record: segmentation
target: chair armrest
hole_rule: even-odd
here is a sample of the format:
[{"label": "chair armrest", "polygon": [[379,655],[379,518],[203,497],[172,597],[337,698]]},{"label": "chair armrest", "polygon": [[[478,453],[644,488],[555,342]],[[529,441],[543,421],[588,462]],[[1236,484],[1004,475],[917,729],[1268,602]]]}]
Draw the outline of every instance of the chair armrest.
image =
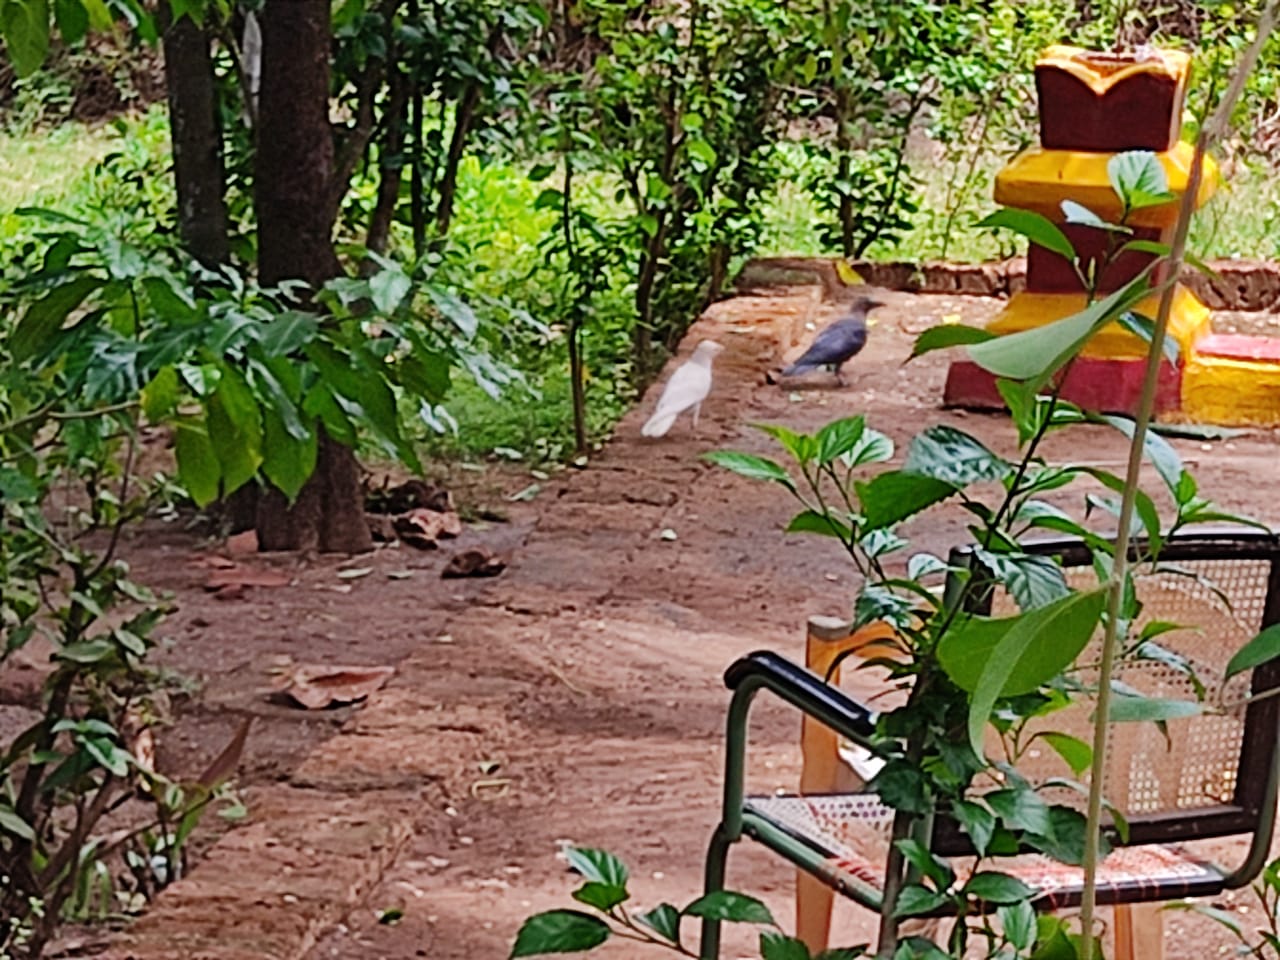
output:
[{"label": "chair armrest", "polygon": [[737,693],[759,688],[768,689],[781,699],[825,724],[840,734],[861,745],[874,749],[872,741],[877,714],[855,700],[839,689],[826,683],[814,673],[771,651],[758,651],[739,659],[727,669],[724,679],[727,687]]}]

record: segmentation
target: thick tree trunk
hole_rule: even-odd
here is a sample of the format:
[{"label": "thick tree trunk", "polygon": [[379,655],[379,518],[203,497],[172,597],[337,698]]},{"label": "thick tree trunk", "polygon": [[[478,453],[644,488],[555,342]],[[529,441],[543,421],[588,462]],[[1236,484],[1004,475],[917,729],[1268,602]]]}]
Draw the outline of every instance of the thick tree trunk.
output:
[{"label": "thick tree trunk", "polygon": [[[226,261],[229,256],[222,139],[209,37],[188,15],[166,26],[163,37],[164,60],[175,175],[180,238],[191,254],[205,266],[211,268]],[[164,16],[169,5],[162,4],[160,8]]]},{"label": "thick tree trunk", "polygon": [[[256,203],[259,226],[259,278],[266,286],[287,279],[303,279],[315,289],[341,272],[332,244],[333,206],[325,201],[333,191],[334,147],[329,118],[330,3],[326,0],[267,0],[262,15],[262,68],[257,130]],[[256,522],[261,550],[317,550],[329,552],[359,552],[373,548],[365,519],[357,465],[352,450],[328,438],[322,430],[315,472],[291,507],[278,491],[267,491],[259,500]]]}]

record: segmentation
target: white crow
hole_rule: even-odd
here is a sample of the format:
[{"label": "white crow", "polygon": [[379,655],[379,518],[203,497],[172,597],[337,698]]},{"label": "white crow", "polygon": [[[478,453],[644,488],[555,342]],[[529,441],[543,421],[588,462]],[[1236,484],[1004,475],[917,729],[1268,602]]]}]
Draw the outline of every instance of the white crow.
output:
[{"label": "white crow", "polygon": [[690,359],[676,370],[664,388],[654,413],[641,429],[642,435],[648,437],[662,437],[668,432],[678,415],[687,410],[692,409],[693,426],[696,431],[701,404],[709,394],[712,383],[711,368],[713,358],[724,349],[719,343],[705,339],[699,343]]}]

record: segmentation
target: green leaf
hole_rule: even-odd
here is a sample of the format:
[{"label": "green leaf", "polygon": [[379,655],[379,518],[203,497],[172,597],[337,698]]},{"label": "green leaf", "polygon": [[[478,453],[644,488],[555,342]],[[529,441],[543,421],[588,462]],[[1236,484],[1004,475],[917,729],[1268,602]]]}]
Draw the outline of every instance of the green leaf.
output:
[{"label": "green leaf", "polygon": [[997,336],[984,329],[958,324],[941,324],[925,330],[915,341],[909,360],[934,351],[955,346],[982,343]]},{"label": "green leaf", "polygon": [[1169,245],[1156,241],[1141,239],[1136,239],[1126,242],[1117,253],[1134,252],[1154,255],[1160,257],[1167,257],[1171,252]]},{"label": "green leaf", "polygon": [[[1116,322],[1123,328],[1137,336],[1149,345],[1155,338],[1155,321],[1147,317],[1132,311],[1127,311],[1118,317]],[[1176,339],[1166,334],[1162,340],[1162,351],[1167,359],[1172,363],[1177,363],[1181,357],[1181,346]]]},{"label": "green leaf", "polygon": [[521,927],[509,957],[514,958],[556,953],[584,952],[592,949],[609,939],[610,929],[603,920],[578,911],[568,910],[555,910],[535,915],[526,920]]},{"label": "green leaf", "polygon": [[936,892],[919,885],[913,884],[904,887],[900,892],[893,915],[899,918],[923,915],[938,909],[948,903],[949,899],[945,893]]},{"label": "green leaf", "polygon": [[370,295],[376,310],[381,314],[389,315],[394,313],[402,301],[412,288],[412,281],[399,267],[390,266],[369,278]]},{"label": "green leaf", "polygon": [[984,902],[996,904],[1012,904],[1025,901],[1035,895],[1036,891],[1017,878],[1003,873],[992,871],[984,871],[974,874],[965,885],[963,889],[966,894]]},{"label": "green leaf", "polygon": [[815,960],[857,960],[868,955],[868,950],[864,947],[860,946],[851,948],[832,948],[825,950],[818,954]]},{"label": "green leaf", "polygon": [[1132,233],[1132,229],[1118,224],[1109,223],[1088,208],[1074,201],[1064,200],[1059,204],[1066,222],[1118,233]]},{"label": "green leaf", "polygon": [[861,439],[865,429],[865,419],[861,415],[832,422],[820,429],[817,435],[818,450],[817,459],[820,464],[826,464],[854,449]]},{"label": "green leaf", "polygon": [[968,723],[970,741],[975,753],[981,755],[984,730],[995,703],[1011,683],[1014,689],[1031,689],[1055,676],[1078,655],[1088,642],[1099,622],[1105,600],[1105,592],[1099,589],[1084,593],[1074,594],[1021,615],[996,645],[984,668],[974,691]]},{"label": "green leaf", "polygon": [[818,441],[816,437],[806,434],[798,433],[782,426],[765,424],[752,424],[755,428],[771,436],[780,443],[783,447],[798,463],[805,464],[817,458],[819,450]]},{"label": "green leaf", "polygon": [[1109,714],[1109,722],[1153,722],[1162,723],[1169,720],[1199,715],[1205,711],[1203,705],[1198,702],[1137,696],[1115,695],[1111,700]]},{"label": "green leaf", "polygon": [[1090,305],[1078,313],[1042,326],[1002,336],[968,348],[969,356],[978,366],[999,377],[1020,381],[1029,381],[1037,391],[1072,357],[1076,355],[1093,334],[1141,300],[1150,289],[1148,278],[1149,270],[1144,270],[1138,277],[1105,298]]},{"label": "green leaf", "polygon": [[[1152,464],[1171,493],[1177,495],[1186,471],[1180,457],[1174,448],[1160,435],[1148,430],[1144,433],[1143,453]],[[1135,422],[1129,418],[1114,416],[1103,416],[1101,419],[1121,432],[1132,442],[1136,428]]]},{"label": "green leaf", "polygon": [[1037,931],[1036,914],[1028,902],[1020,901],[1015,904],[1003,906],[996,913],[1005,938],[1019,951],[1029,951],[1035,943]]},{"label": "green leaf", "polygon": [[652,930],[672,943],[680,944],[679,931],[681,915],[678,909],[669,903],[663,903],[649,911],[633,915],[636,921]]},{"label": "green leaf", "polygon": [[698,898],[682,910],[683,915],[733,922],[774,925],[775,921],[766,905],[757,899],[746,895],[729,891],[716,891]]},{"label": "green leaf", "polygon": [[307,432],[305,439],[300,440],[293,436],[282,421],[279,412],[271,408],[263,410],[263,455],[261,470],[269,482],[283,493],[292,504],[314,471],[318,454],[318,433],[314,429]]},{"label": "green leaf", "polygon": [[871,464],[885,462],[893,457],[895,448],[891,439],[878,431],[867,427],[854,447],[839,459],[849,469]]},{"label": "green leaf", "polygon": [[1128,210],[1134,210],[1168,203],[1176,199],[1169,189],[1167,176],[1156,155],[1150,151],[1136,150],[1115,154],[1108,162],[1107,169],[1112,188]]},{"label": "green leaf", "polygon": [[0,831],[27,841],[35,843],[36,839],[35,832],[31,827],[12,807],[5,803],[0,803]]},{"label": "green leaf", "polygon": [[1009,828],[1024,830],[1036,835],[1047,835],[1052,833],[1053,826],[1049,808],[1043,799],[1029,786],[1020,785],[986,793],[982,798]]},{"label": "green leaf", "polygon": [[951,811],[952,815],[963,828],[970,838],[979,856],[985,857],[997,825],[996,817],[988,810],[975,802],[958,800],[952,802]]},{"label": "green leaf", "polygon": [[31,305],[9,338],[9,350],[14,361],[21,362],[36,355],[61,328],[69,314],[81,305],[84,300],[104,284],[97,278],[80,275],[56,287]]},{"label": "green leaf", "polygon": [[0,34],[4,40],[15,72],[19,78],[25,78],[37,70],[44,61],[49,49],[49,12],[46,0],[6,0],[0,7]]},{"label": "green leaf", "polygon": [[152,424],[157,424],[174,413],[181,397],[181,384],[174,366],[166,365],[159,370],[148,385],[144,387],[141,394],[141,403],[144,414]]},{"label": "green leaf", "polygon": [[203,508],[218,499],[222,474],[219,461],[209,437],[205,421],[187,421],[177,423],[175,431],[175,450],[178,479],[197,506]]},{"label": "green leaf", "polygon": [[974,553],[976,558],[1008,591],[1023,612],[1046,605],[1065,596],[1070,592],[1062,569],[1051,557],[1021,553],[1001,553],[975,548]]},{"label": "green leaf", "polygon": [[1092,765],[1093,752],[1091,746],[1078,738],[1060,732],[1046,732],[1038,735],[1045,743],[1061,756],[1068,765],[1074,775],[1078,776]]},{"label": "green leaf", "polygon": [[958,492],[953,485],[931,477],[900,471],[888,471],[878,475],[868,482],[855,481],[855,489],[867,527],[871,529],[889,527]]},{"label": "green leaf", "polygon": [[118,748],[110,740],[103,738],[88,737],[81,740],[82,745],[92,758],[101,766],[117,777],[125,777],[128,773],[128,754]]},{"label": "green leaf", "polygon": [[712,451],[702,455],[702,459],[750,479],[772,481],[788,487],[793,486],[793,481],[785,469],[773,460],[749,454],[730,451]]},{"label": "green leaf", "polygon": [[955,879],[954,872],[947,861],[935,855],[916,839],[907,838],[896,841],[895,845],[902,854],[905,860],[918,870],[921,875],[931,880],[938,890],[946,890]]},{"label": "green leaf", "polygon": [[965,432],[946,425],[933,425],[913,437],[902,472],[931,477],[960,488],[979,482],[1003,480],[1013,472],[1013,465],[994,453],[978,440]]},{"label": "green leaf", "polygon": [[231,367],[224,365],[217,389],[207,402],[206,417],[209,438],[221,469],[224,496],[229,494],[255,477],[263,458],[261,413],[252,392],[239,372]]},{"label": "green leaf", "polygon": [[589,881],[572,893],[573,899],[606,913],[614,907],[628,900],[629,894],[625,886],[616,885],[593,881]]},{"label": "green leaf", "polygon": [[775,931],[763,931],[760,936],[760,952],[762,960],[812,960],[812,956],[806,945],[800,940]]},{"label": "green leaf", "polygon": [[1041,214],[1032,211],[1013,208],[1001,208],[977,223],[978,227],[1010,229],[1036,244],[1062,256],[1069,261],[1075,261],[1077,254],[1070,241],[1057,225]]},{"label": "green leaf", "polygon": [[1263,630],[1235,653],[1227,664],[1225,675],[1226,679],[1270,661],[1280,655],[1280,624],[1273,624]]},{"label": "green leaf", "polygon": [[564,854],[571,868],[583,876],[586,880],[606,885],[625,888],[629,877],[628,870],[619,858],[607,851],[590,848],[580,848],[569,846],[564,849]]},{"label": "green leaf", "polygon": [[835,537],[848,544],[853,538],[853,530],[849,525],[828,514],[824,514],[811,510],[805,510],[793,517],[785,529],[785,533],[796,533],[800,532],[813,533],[825,536]]},{"label": "green leaf", "polygon": [[70,45],[77,44],[83,39],[87,32],[89,24],[88,12],[81,0],[55,0],[54,11],[56,24],[64,42]]},{"label": "green leaf", "polygon": [[267,357],[286,356],[310,342],[318,331],[318,322],[315,316],[299,311],[289,311],[281,314],[265,326],[261,333],[260,344],[263,354]]}]

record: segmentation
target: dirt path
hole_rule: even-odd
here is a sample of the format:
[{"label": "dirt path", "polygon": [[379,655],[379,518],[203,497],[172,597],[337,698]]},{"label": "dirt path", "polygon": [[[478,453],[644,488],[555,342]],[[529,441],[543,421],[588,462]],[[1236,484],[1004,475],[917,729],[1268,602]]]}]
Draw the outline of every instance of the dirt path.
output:
[{"label": "dirt path", "polygon": [[[681,353],[709,335],[726,345],[698,437],[684,420],[660,443],[637,436],[653,397],[623,420],[614,439],[587,470],[563,476],[508,527],[485,533],[516,549],[511,568],[497,580],[444,588],[439,580],[388,582],[382,574],[405,560],[385,550],[366,564],[376,569],[339,597],[307,585],[333,582],[332,568],[302,570],[302,586],[263,598],[250,617],[275,618],[254,655],[218,669],[215,639],[205,633],[215,685],[248,711],[262,713],[262,678],[284,632],[299,654],[319,648],[361,662],[400,662],[396,678],[361,709],[320,719],[346,719],[305,742],[305,757],[278,765],[277,782],[254,785],[251,823],[227,835],[193,876],[168,892],[131,934],[132,947],[115,956],[159,957],[174,929],[203,930],[181,957],[496,958],[506,956],[519,921],[535,910],[567,904],[572,881],[554,855],[559,840],[612,849],[630,863],[636,900],[686,902],[699,892],[703,848],[717,813],[726,693],[719,677],[734,657],[763,646],[801,657],[804,619],[814,613],[846,615],[855,585],[847,563],[832,544],[780,534],[791,505],[777,493],[702,464],[699,453],[724,446],[765,452],[769,443],[746,424],[766,420],[809,430],[840,415],[864,412],[899,444],[930,420],[955,423],[1009,452],[1012,442],[1004,418],[938,411],[946,360],[936,357],[904,367],[913,334],[943,315],[978,321],[998,308],[997,300],[892,295],[842,391],[822,379],[795,391],[764,385],[763,372],[824,320],[824,307],[801,289],[788,297],[742,299],[718,306],[693,329]],[[1207,494],[1280,524],[1280,503],[1256,497],[1260,478],[1280,479],[1280,440],[1265,432],[1217,444],[1177,441]],[[754,789],[793,788],[797,777],[797,720],[788,711],[762,702],[753,733],[751,776]],[[731,858],[730,884],[764,897],[789,928],[792,871],[746,844]],[[1124,444],[1118,434],[1091,428],[1049,447],[1047,454],[1120,465]],[[1171,959],[1204,955],[1225,941],[1179,917],[1168,924]],[[954,512],[908,529],[918,546],[941,550],[964,539],[964,517]],[[870,937],[869,919],[849,907],[840,916],[838,940],[857,943]],[[403,913],[394,925],[377,921],[390,908]],[[619,947],[610,956],[652,955]]]}]

